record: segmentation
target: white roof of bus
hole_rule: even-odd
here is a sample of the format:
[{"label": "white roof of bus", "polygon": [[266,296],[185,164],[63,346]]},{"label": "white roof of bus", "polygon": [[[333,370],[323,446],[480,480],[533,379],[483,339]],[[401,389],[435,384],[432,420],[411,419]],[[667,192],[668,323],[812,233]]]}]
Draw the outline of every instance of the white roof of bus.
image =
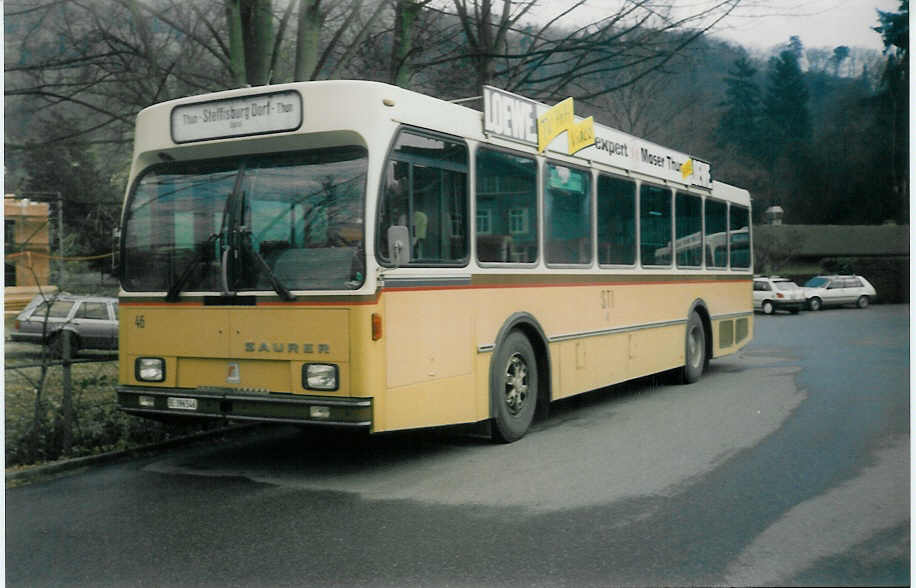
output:
[{"label": "white roof of bus", "polygon": [[[526,151],[532,149],[503,140],[494,139],[484,134],[482,112],[457,104],[380,82],[352,80],[328,80],[236,89],[182,98],[150,106],[138,114],[134,150],[135,159],[144,154],[147,166],[159,154],[185,154],[189,157],[215,157],[218,150],[223,155],[242,151],[251,145],[252,137],[227,138],[217,144],[213,141],[200,141],[178,144],[172,140],[172,113],[176,107],[220,100],[230,100],[252,96],[296,91],[303,97],[301,129],[260,135],[253,138],[274,149],[293,148],[302,142],[295,139],[305,133],[333,133],[348,130],[362,136],[367,143],[373,139],[368,135],[390,138],[391,129],[402,123],[464,137],[478,141],[498,144]],[[751,204],[748,191],[717,181],[712,181],[712,196],[745,205]],[[580,159],[574,155],[564,157],[572,161]]]}]

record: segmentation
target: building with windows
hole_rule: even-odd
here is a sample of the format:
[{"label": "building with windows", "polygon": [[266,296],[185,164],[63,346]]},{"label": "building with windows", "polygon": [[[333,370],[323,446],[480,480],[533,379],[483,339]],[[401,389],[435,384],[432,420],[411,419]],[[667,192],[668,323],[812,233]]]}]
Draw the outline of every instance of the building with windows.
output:
[{"label": "building with windows", "polygon": [[5,254],[5,268],[4,279],[6,312],[17,312],[40,290],[47,292],[50,287],[50,257],[49,204],[16,197],[10,194],[4,196]]}]

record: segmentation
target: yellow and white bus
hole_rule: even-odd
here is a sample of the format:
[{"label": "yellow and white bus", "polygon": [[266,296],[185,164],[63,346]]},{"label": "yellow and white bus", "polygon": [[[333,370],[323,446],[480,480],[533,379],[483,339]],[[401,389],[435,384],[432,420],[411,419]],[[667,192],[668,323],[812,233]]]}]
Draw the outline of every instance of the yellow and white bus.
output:
[{"label": "yellow and white bus", "polygon": [[570,130],[538,147],[538,120],[549,107],[494,88],[484,88],[484,112],[384,84],[360,81],[322,81],[240,89],[182,99],[148,107],[138,115],[132,168],[122,218],[119,407],[130,414],[155,418],[201,418],[357,427],[377,432],[465,423],[489,423],[495,440],[512,441],[525,435],[536,412],[544,415],[551,401],[653,373],[677,369],[687,383],[697,380],[711,359],[733,353],[749,342],[753,331],[749,192],[711,180],[708,163],[597,124],[590,145],[569,155]]}]

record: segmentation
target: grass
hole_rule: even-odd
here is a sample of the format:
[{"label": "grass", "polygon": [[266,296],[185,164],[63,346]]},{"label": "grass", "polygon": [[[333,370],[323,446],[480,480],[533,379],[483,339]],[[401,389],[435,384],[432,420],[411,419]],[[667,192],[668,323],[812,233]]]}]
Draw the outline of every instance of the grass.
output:
[{"label": "grass", "polygon": [[[62,415],[63,393],[63,367],[50,364],[42,387],[36,419],[36,400],[41,371],[40,367],[14,368],[18,365],[41,363],[41,346],[7,343],[4,374],[5,394],[5,455],[7,468],[41,463],[61,458],[93,455],[114,450],[127,449],[161,441],[201,430],[215,425],[189,424],[184,425],[166,424],[126,415],[117,409],[115,387],[118,380],[118,363],[114,360],[73,364],[71,371],[73,417],[71,431],[72,444],[70,453],[63,456],[64,425]],[[8,333],[12,318],[6,316],[5,325]],[[80,358],[90,358],[95,352],[82,353]]]}]

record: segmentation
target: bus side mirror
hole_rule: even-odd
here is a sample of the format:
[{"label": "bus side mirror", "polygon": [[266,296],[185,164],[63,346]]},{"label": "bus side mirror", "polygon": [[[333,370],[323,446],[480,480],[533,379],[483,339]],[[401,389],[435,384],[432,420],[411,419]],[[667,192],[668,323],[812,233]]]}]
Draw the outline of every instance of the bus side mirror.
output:
[{"label": "bus side mirror", "polygon": [[392,264],[396,267],[400,267],[409,264],[410,260],[410,236],[408,227],[401,225],[395,225],[388,228],[387,233],[388,250]]}]

